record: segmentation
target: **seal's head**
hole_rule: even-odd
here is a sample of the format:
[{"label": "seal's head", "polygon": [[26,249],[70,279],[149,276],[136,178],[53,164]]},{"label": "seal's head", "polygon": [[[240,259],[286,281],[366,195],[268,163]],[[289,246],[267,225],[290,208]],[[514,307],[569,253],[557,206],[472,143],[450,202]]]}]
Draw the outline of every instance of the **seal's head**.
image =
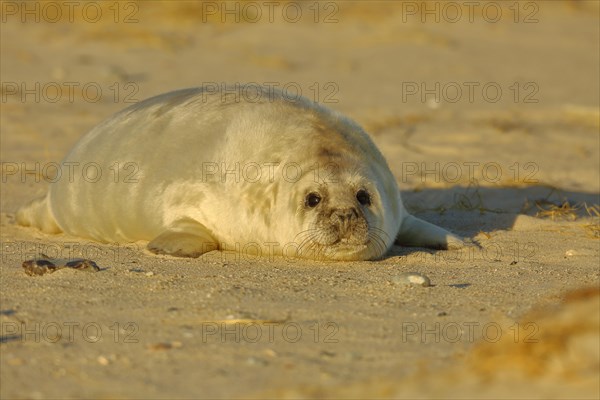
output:
[{"label": "seal's head", "polygon": [[[356,123],[338,114],[311,104],[307,109],[295,112],[278,126],[268,126],[279,141],[260,150],[258,159],[267,159],[275,156],[282,173],[276,175],[283,177],[265,193],[275,193],[273,206],[268,213],[270,219],[278,222],[270,232],[273,240],[280,244],[284,242],[284,255],[321,260],[366,260],[380,258],[391,247],[399,230],[404,211],[395,179],[382,155],[370,138]],[[281,119],[276,116],[263,119],[272,123]],[[298,177],[289,175],[290,171],[299,171]],[[295,252],[289,251],[294,246]]]},{"label": "seal's head", "polygon": [[382,178],[376,167],[347,162],[352,159],[346,156],[346,160],[341,158],[327,165],[321,179],[314,179],[315,174],[310,174],[295,185],[293,199],[296,211],[295,216],[299,229],[294,241],[297,245],[297,257],[321,260],[367,260],[379,258],[391,247],[399,228],[401,217],[401,203],[398,190],[393,177]]},{"label": "seal's head", "polygon": [[387,248],[386,243],[386,234],[378,228],[377,213],[371,210],[376,207],[371,190],[361,185],[356,185],[349,182],[310,185],[299,193],[298,216],[303,228],[296,238],[299,256],[316,259],[354,260],[371,258],[383,254]]}]

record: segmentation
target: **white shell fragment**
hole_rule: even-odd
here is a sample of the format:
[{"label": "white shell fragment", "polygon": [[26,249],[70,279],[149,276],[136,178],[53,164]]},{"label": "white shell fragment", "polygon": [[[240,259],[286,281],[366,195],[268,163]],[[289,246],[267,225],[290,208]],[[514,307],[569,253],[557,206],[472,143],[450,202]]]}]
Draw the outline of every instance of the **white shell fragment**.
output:
[{"label": "white shell fragment", "polygon": [[409,284],[419,285],[425,287],[431,286],[430,278],[423,274],[415,272],[406,272],[408,273],[403,273],[393,277],[391,281],[395,284],[400,284],[411,285]]}]

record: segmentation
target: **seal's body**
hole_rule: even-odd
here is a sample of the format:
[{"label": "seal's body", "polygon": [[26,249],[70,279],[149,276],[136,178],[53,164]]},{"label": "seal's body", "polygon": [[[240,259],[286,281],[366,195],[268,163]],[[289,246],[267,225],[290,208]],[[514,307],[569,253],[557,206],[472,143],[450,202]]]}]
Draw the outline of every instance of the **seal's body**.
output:
[{"label": "seal's body", "polygon": [[411,216],[404,209],[396,182],[384,158],[366,133],[352,121],[307,99],[289,97],[283,92],[257,87],[240,94],[196,88],[167,93],[147,100],[121,111],[97,126],[81,139],[63,161],[63,168],[80,169],[82,173],[64,176],[51,185],[48,195],[19,210],[17,220],[20,224],[36,226],[46,232],[61,232],[105,242],[150,241],[148,248],[155,253],[194,257],[215,249],[329,260],[363,260],[381,257],[398,238],[404,244],[443,248],[460,244],[460,240],[442,229]]}]

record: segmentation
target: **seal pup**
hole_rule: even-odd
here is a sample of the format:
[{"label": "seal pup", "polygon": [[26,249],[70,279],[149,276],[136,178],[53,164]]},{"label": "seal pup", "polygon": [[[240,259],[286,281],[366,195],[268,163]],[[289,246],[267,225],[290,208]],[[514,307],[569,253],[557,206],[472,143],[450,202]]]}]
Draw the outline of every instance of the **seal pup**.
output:
[{"label": "seal pup", "polygon": [[460,247],[463,241],[445,230],[410,215],[404,208],[396,181],[381,153],[365,131],[351,120],[310,100],[267,87],[249,85],[220,91],[212,87],[191,88],[159,95],[126,108],[102,122],[81,138],[63,161],[63,176],[51,183],[47,195],[30,203],[17,212],[17,223],[51,233],[60,232],[104,242],[149,241],[147,247],[152,253],[194,258],[213,250],[235,251],[261,255],[274,255],[322,260],[368,260],[381,258],[393,244],[439,248]]}]

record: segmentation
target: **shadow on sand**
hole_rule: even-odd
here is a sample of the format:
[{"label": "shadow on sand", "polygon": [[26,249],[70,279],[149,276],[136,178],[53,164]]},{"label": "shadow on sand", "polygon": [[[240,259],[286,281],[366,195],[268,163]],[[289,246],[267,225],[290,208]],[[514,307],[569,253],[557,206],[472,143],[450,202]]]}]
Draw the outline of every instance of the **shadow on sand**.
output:
[{"label": "shadow on sand", "polygon": [[[539,185],[537,186],[507,187],[496,187],[459,186],[438,189],[430,188],[413,191],[403,191],[402,196],[404,204],[408,211],[418,217],[440,226],[469,240],[473,240],[480,231],[486,233],[498,230],[512,230],[518,217],[526,215],[539,219],[540,224],[548,224],[588,217],[598,217],[589,207],[594,206],[597,213],[600,202],[600,193],[593,193],[562,190],[549,186]],[[423,251],[423,248],[410,248],[394,246],[385,258],[409,254],[416,251]],[[426,249],[433,253],[435,250]]]}]

